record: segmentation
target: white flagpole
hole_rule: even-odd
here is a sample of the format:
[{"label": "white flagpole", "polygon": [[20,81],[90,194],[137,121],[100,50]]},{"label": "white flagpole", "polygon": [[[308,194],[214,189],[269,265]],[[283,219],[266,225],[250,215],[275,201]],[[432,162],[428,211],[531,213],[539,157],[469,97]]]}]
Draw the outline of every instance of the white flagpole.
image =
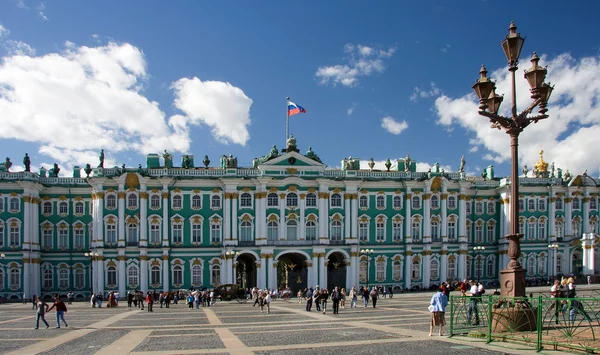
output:
[{"label": "white flagpole", "polygon": [[286,137],[285,144],[287,144],[287,140],[289,137],[289,113],[288,109],[290,97],[286,97]]}]

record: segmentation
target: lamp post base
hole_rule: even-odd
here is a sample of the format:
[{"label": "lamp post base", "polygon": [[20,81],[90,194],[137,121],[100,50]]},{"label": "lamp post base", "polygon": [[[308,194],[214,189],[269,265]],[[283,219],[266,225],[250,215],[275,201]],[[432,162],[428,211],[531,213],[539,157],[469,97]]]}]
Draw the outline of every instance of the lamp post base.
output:
[{"label": "lamp post base", "polygon": [[526,291],[525,292],[526,286],[525,271],[522,267],[514,269],[508,268],[500,271],[500,276],[501,296],[512,297],[525,297]]}]

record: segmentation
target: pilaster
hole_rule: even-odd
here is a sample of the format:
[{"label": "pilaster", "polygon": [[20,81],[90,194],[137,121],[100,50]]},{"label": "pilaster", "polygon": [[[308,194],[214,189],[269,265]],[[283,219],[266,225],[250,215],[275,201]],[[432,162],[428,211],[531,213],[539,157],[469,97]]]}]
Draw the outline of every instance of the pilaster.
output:
[{"label": "pilaster", "polygon": [[118,288],[120,297],[126,297],[127,282],[126,271],[126,262],[127,258],[125,255],[125,249],[119,249],[117,259],[118,266],[117,264],[118,270],[118,283],[119,281]]},{"label": "pilaster", "polygon": [[162,258],[162,265],[163,281],[162,279],[163,292],[167,292],[170,291],[170,277],[169,256],[169,251],[168,247],[163,249]]},{"label": "pilaster", "polygon": [[[126,192],[121,190],[117,192],[118,198],[118,247],[126,247],[125,224],[125,200]],[[142,219],[140,223],[148,222]]]},{"label": "pilaster", "polygon": [[147,216],[148,200],[148,193],[144,190],[139,192],[140,202],[140,247],[147,247],[148,243],[148,220]]},{"label": "pilaster", "polygon": [[[161,195],[162,199],[162,230],[162,247],[169,247],[169,228],[170,224],[169,213],[169,195],[168,186],[164,185]],[[210,235],[208,238],[210,239]]]},{"label": "pilaster", "polygon": [[[405,239],[406,243],[412,243],[412,239],[411,235],[412,231],[412,215],[411,211],[412,203],[412,199],[411,188],[407,186],[406,191],[405,206]],[[406,281],[410,283],[409,279]]]}]

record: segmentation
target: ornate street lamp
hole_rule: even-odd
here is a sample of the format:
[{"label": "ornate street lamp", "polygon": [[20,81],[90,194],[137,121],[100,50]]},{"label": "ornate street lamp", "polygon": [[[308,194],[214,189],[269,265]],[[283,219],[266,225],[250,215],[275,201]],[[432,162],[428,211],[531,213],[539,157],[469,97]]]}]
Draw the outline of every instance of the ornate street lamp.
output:
[{"label": "ornate street lamp", "polygon": [[557,250],[559,247],[559,245],[555,243],[553,244],[548,245],[548,249],[552,252],[553,252],[552,263],[552,276],[555,277],[556,277],[555,272],[556,274],[556,256]]},{"label": "ornate street lamp", "polygon": [[231,259],[232,267],[231,280],[232,280],[231,284],[236,283],[235,276],[235,265],[234,260],[239,254],[240,253],[232,250],[231,251],[227,251],[225,254],[226,258],[230,258]]},{"label": "ornate street lamp", "polygon": [[485,251],[485,247],[483,246],[476,246],[472,249],[477,253],[478,253],[477,258],[477,282],[479,283],[482,272],[481,265],[481,259],[482,257],[481,252]]},{"label": "ornate street lamp", "polygon": [[94,294],[93,285],[93,263],[99,255],[99,253],[95,252],[87,252],[83,255],[87,258],[89,258],[91,259],[90,268],[90,289],[91,295]]},{"label": "ornate street lamp", "polygon": [[[525,71],[525,76],[530,86],[530,91],[533,101],[522,113],[517,113],[515,73],[518,68],[518,62],[525,39],[516,32],[517,28],[511,21],[508,34],[502,43],[502,47],[508,61],[508,69],[511,73],[512,85],[512,94],[511,115],[507,117],[498,115],[499,108],[503,98],[495,93],[495,83],[488,77],[486,67],[482,66],[479,77],[473,88],[479,99],[479,114],[490,119],[493,128],[504,129],[511,139],[511,198],[510,233],[505,237],[509,240],[508,253],[510,261],[506,268],[501,271],[501,292],[502,296],[521,297],[525,296],[525,272],[518,260],[521,253],[520,248],[520,239],[524,235],[519,233],[518,224],[518,197],[519,193],[518,174],[518,136],[531,122],[536,123],[540,120],[547,118],[547,103],[554,87],[544,82],[546,77],[547,69],[538,65],[539,59],[535,51],[531,60],[532,66]],[[539,107],[539,115],[528,117],[536,107]]]},{"label": "ornate street lamp", "polygon": [[372,249],[363,249],[361,250],[360,251],[360,255],[364,255],[367,256],[367,263],[366,278],[366,282],[367,290],[369,287],[369,265],[370,257],[374,252],[374,250]]}]

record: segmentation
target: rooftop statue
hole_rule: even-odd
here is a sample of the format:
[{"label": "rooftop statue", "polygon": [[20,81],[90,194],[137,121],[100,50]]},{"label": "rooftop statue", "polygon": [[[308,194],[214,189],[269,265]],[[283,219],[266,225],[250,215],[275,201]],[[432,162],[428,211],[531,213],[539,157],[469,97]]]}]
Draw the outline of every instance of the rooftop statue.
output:
[{"label": "rooftop statue", "polygon": [[208,168],[210,164],[210,160],[208,156],[209,155],[205,155],[203,162],[203,163],[206,169],[207,168]]},{"label": "rooftop statue", "polygon": [[166,151],[168,150],[164,150],[163,154],[163,158],[165,163],[165,168],[172,168],[173,166],[173,158],[171,154]]},{"label": "rooftop statue", "polygon": [[352,158],[351,155],[349,158],[345,158],[342,162],[342,169],[345,170],[359,170],[360,168],[360,160],[356,158]]},{"label": "rooftop statue", "polygon": [[434,165],[435,171],[435,173],[439,173],[440,171],[440,166],[438,162],[437,161]]},{"label": "rooftop statue", "polygon": [[375,166],[375,162],[373,158],[370,158],[369,162],[368,163],[368,167],[371,169],[369,170],[373,170],[374,166]]},{"label": "rooftop statue", "polygon": [[234,158],[232,154],[228,155],[230,156],[223,155],[220,159],[221,167],[222,169],[231,168],[237,168],[237,158]]},{"label": "rooftop statue", "polygon": [[567,168],[565,175],[564,173],[564,181],[566,182],[570,181],[573,176],[572,175]]},{"label": "rooftop statue", "polygon": [[86,178],[89,178],[91,173],[92,173],[92,169],[90,164],[89,163],[87,164],[86,165],[84,169],[85,174],[86,172]]},{"label": "rooftop statue", "polygon": [[555,173],[555,166],[554,162],[552,162],[550,170],[550,178],[554,178],[555,176],[554,177]]},{"label": "rooftop statue", "polygon": [[54,176],[57,177],[58,177],[60,170],[60,169],[57,163],[54,163],[54,165],[52,169],[51,170]]},{"label": "rooftop statue", "polygon": [[320,163],[322,163],[321,159],[316,155],[312,149],[312,147],[309,147],[308,151],[306,152],[305,156]]},{"label": "rooftop statue", "polygon": [[4,171],[9,172],[10,167],[13,165],[9,157],[6,157],[6,159],[4,163],[0,164],[4,169],[1,170],[6,170]]},{"label": "rooftop statue", "polygon": [[524,165],[522,170],[524,177],[527,177],[527,175],[529,171],[527,167],[527,165]]},{"label": "rooftop statue", "polygon": [[286,152],[290,152],[293,151],[298,152],[297,146],[296,144],[296,140],[293,135],[292,133],[288,139],[287,138],[286,145]]},{"label": "rooftop statue", "polygon": [[253,167],[256,168],[261,164],[278,156],[279,156],[279,152],[275,145],[273,145],[273,146],[268,154],[262,157],[256,158],[253,161]]},{"label": "rooftop statue", "polygon": [[23,159],[23,163],[25,168],[25,172],[30,172],[30,167],[31,163],[30,159],[28,155],[28,153],[26,153]]},{"label": "rooftop statue", "polygon": [[410,162],[411,160],[409,154],[407,153],[406,157],[404,159],[405,168],[405,172],[409,172],[410,170]]},{"label": "rooftop statue", "polygon": [[184,155],[183,158],[182,164],[182,168],[187,169],[189,169],[191,166],[191,159],[189,155]]},{"label": "rooftop statue", "polygon": [[99,163],[98,168],[104,168],[104,161],[105,157],[104,154],[104,150],[102,149],[99,156]]},{"label": "rooftop statue", "polygon": [[463,173],[464,172],[464,168],[466,163],[464,155],[461,158],[460,165],[458,171],[459,173]]},{"label": "rooftop statue", "polygon": [[385,164],[386,169],[389,173],[390,169],[390,168],[392,164],[390,159],[388,158],[387,157]]}]

